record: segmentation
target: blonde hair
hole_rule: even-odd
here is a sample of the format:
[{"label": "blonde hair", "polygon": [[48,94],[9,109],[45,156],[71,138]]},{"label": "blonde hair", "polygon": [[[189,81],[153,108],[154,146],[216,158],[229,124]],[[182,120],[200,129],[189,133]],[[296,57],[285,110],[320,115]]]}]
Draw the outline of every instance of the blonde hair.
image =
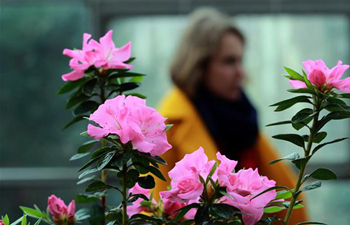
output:
[{"label": "blonde hair", "polygon": [[210,8],[203,8],[195,11],[191,16],[189,25],[185,31],[181,41],[180,40],[180,45],[173,59],[170,69],[171,77],[175,85],[179,87],[186,95],[193,96],[199,83],[203,80],[204,75],[207,68],[207,64],[217,49],[223,36],[228,32],[237,35],[242,41],[244,44],[244,36],[238,29],[231,24],[228,16]]}]

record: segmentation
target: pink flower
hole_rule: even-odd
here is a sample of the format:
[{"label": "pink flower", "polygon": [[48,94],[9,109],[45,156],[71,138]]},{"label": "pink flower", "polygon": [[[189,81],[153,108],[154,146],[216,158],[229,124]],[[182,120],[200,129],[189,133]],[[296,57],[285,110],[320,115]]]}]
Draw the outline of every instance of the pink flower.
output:
[{"label": "pink flower", "polygon": [[[171,184],[172,190],[168,191],[159,192],[163,199],[168,199],[173,202],[180,202],[184,201],[187,202],[190,200],[195,200],[199,198],[203,192],[204,187],[200,180],[199,175],[206,179],[215,163],[214,159],[208,162],[208,157],[206,156],[202,147],[201,146],[198,150],[190,154],[186,154],[183,159],[176,163],[174,168],[168,173],[171,180]],[[217,173],[215,172],[212,177],[216,181]]]},{"label": "pink flower", "polygon": [[155,109],[147,106],[145,100],[132,96],[127,96],[121,95],[113,99],[108,100],[97,109],[94,113],[90,115],[90,120],[95,122],[101,127],[97,127],[90,124],[88,126],[88,134],[96,139],[100,139],[110,134],[115,134],[119,136],[122,143],[126,143],[130,141],[140,152],[149,153],[153,156],[163,154],[172,147],[167,141],[164,119]]},{"label": "pink flower", "polygon": [[222,161],[218,167],[218,171],[217,173],[219,181],[221,186],[227,186],[227,183],[229,183],[228,176],[235,172],[234,171],[234,170],[237,164],[237,161],[231,160],[226,157],[226,156],[220,154],[222,153],[218,152],[216,155],[218,160]]},{"label": "pink flower", "polygon": [[[331,69],[328,68],[322,60],[317,60],[315,61],[309,60],[302,63],[305,69],[309,79],[311,83],[317,86],[321,91],[328,90],[335,88],[344,92],[350,93],[350,77],[343,79],[341,79],[344,73],[349,67],[349,65],[342,65],[342,61],[338,61],[337,65]],[[290,80],[291,86],[295,88],[307,88],[304,82],[296,80]]]},{"label": "pink flower", "polygon": [[48,199],[48,207],[49,211],[53,217],[54,221],[59,222],[67,219],[72,223],[74,222],[75,210],[75,200],[71,201],[68,207],[68,209],[66,205],[61,198],[57,198],[55,195],[51,195]]},{"label": "pink flower", "polygon": [[256,195],[265,190],[271,187],[275,186],[276,181],[270,180],[264,176],[260,176],[257,169],[253,170],[252,168],[245,170],[241,170],[236,173],[227,173],[227,184],[226,182],[227,193],[231,195],[234,200],[226,196],[221,199],[221,202],[231,205],[239,209],[243,212],[250,215],[243,215],[244,224],[248,225],[252,225],[261,219],[264,212],[264,207],[271,201],[276,197],[276,191],[274,190],[268,192],[256,198],[251,199]]},{"label": "pink flower", "polygon": [[183,202],[174,202],[167,200],[169,199],[164,199],[163,202],[163,213],[168,216],[170,217],[174,217],[179,213],[177,212],[173,212],[185,206],[187,205]]},{"label": "pink flower", "polygon": [[[144,206],[141,206],[141,202],[146,200],[139,198],[137,200],[132,203],[132,204],[127,206],[127,213],[129,217],[130,217],[135,214],[137,214],[141,212],[148,212],[150,211],[148,207]],[[141,187],[136,183],[134,187],[129,190],[129,195],[130,193],[137,194],[143,194],[148,198],[150,198],[150,191],[149,189],[145,189]],[[153,198],[152,203],[155,204],[156,204],[155,200]]]},{"label": "pink flower", "polygon": [[85,74],[85,70],[92,66],[106,70],[111,69],[131,69],[133,66],[123,63],[130,58],[131,52],[131,44],[130,42],[120,48],[116,48],[112,38],[113,31],[111,29],[107,34],[100,39],[100,43],[92,39],[90,34],[84,33],[83,38],[83,45],[82,50],[76,49],[77,50],[64,49],[63,54],[72,58],[69,64],[70,68],[74,70],[69,73],[62,75],[62,79],[65,81],[74,81],[82,78]]},{"label": "pink flower", "polygon": [[113,32],[111,29],[110,31],[108,31],[104,37],[100,38],[100,43],[96,42],[97,41],[92,40],[92,45],[96,52],[97,52],[98,58],[97,62],[95,64],[96,67],[101,67],[105,70],[110,69],[115,69],[113,68],[120,69],[131,69],[132,67],[133,66],[123,63],[126,61],[130,58],[131,54],[131,44],[130,42],[120,48],[116,48],[112,38]]},{"label": "pink flower", "polygon": [[5,224],[1,219],[0,221],[0,225],[5,225]]}]

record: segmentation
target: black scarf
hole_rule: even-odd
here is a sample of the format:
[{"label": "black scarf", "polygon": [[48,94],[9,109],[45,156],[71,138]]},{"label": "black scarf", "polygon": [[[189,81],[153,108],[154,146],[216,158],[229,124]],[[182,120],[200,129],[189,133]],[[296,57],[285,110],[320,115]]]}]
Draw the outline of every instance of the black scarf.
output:
[{"label": "black scarf", "polygon": [[231,102],[215,95],[202,85],[197,90],[196,96],[192,100],[219,149],[222,154],[233,160],[239,160],[243,151],[252,148],[257,140],[258,132],[257,112],[248,99],[242,89],[238,101]]}]

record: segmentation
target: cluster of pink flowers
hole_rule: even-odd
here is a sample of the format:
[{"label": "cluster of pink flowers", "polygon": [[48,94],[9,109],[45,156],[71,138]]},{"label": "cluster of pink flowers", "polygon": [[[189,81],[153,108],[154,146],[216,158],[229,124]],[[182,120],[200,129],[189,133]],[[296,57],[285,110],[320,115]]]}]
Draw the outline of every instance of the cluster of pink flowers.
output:
[{"label": "cluster of pink flowers", "polygon": [[57,198],[55,195],[51,195],[48,199],[48,209],[50,213],[53,217],[53,220],[58,224],[62,224],[66,222],[64,221],[68,221],[68,224],[73,224],[75,219],[75,200],[71,201],[69,205],[67,206],[61,198]]},{"label": "cluster of pink flowers", "polygon": [[[275,186],[275,181],[271,180],[264,176],[260,176],[257,169],[243,169],[235,173],[234,169],[237,164],[237,161],[231,160],[217,152],[217,158],[221,163],[211,177],[214,181],[218,180],[221,187],[226,187],[227,193],[233,197],[231,198],[225,196],[220,199],[219,202],[231,205],[239,209],[243,212],[248,214],[243,215],[244,224],[248,225],[252,225],[259,221],[263,215],[265,206],[276,197],[276,191],[274,190],[268,192],[256,198],[252,199],[255,195],[269,188]],[[189,203],[199,200],[203,193],[204,187],[200,180],[199,175],[206,179],[212,168],[215,162],[214,160],[208,162],[208,159],[204,152],[203,148],[199,148],[198,150],[190,154],[185,155],[183,159],[177,163],[173,169],[169,172],[169,176],[171,179],[171,190],[160,192],[161,197],[172,202]]]},{"label": "cluster of pink flowers", "polygon": [[[338,61],[337,65],[331,69],[328,68],[322,60],[318,60],[314,61],[313,60],[303,61],[303,65],[306,71],[308,78],[308,80],[322,91],[327,91],[335,88],[344,92],[350,93],[350,77],[343,79],[341,79],[344,73],[349,67],[349,65],[342,65],[342,61]],[[307,87],[305,83],[301,81],[297,80],[290,80],[291,86],[295,88],[305,88]]]},{"label": "cluster of pink flowers", "polygon": [[133,66],[123,63],[131,57],[131,44],[130,42],[120,48],[116,48],[112,38],[113,31],[109,30],[98,42],[92,39],[90,34],[84,33],[83,38],[82,50],[78,49],[71,50],[69,49],[64,49],[63,54],[72,58],[69,63],[70,68],[74,71],[61,76],[64,81],[74,81],[80,79],[84,76],[85,72],[90,66],[94,66],[97,68],[102,68],[103,70],[112,69],[131,69]]},{"label": "cluster of pink flowers", "polygon": [[115,134],[119,136],[122,143],[124,144],[131,141],[132,145],[141,152],[150,153],[152,156],[161,155],[171,148],[171,145],[168,143],[165,128],[165,118],[160,115],[156,110],[146,105],[146,101],[137,97],[120,95],[113,99],[108,100],[97,109],[94,113],[90,115],[90,120],[96,122],[100,127],[89,124],[88,127],[88,134],[95,139],[100,139],[110,134]]}]

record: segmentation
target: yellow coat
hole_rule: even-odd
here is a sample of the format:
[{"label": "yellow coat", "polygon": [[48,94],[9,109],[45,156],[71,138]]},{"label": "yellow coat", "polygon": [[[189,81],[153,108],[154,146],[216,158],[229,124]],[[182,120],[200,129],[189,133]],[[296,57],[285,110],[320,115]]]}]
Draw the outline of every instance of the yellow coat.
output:
[{"label": "yellow coat", "polygon": [[[173,88],[165,97],[160,104],[158,109],[161,115],[167,118],[167,123],[175,125],[171,129],[167,131],[168,141],[172,145],[172,149],[167,152],[162,156],[168,164],[167,166],[161,166],[161,171],[167,180],[167,182],[156,180],[156,184],[155,193],[166,190],[169,185],[169,181],[168,172],[174,167],[176,162],[180,161],[185,155],[196,150],[202,145],[209,160],[216,159],[217,148],[214,141],[193,105],[184,93],[179,88]],[[268,178],[276,181],[277,185],[282,185],[292,188],[296,179],[293,170],[283,162],[280,162],[272,165],[268,165],[269,162],[275,159],[279,158],[276,152],[272,147],[264,136],[260,134],[255,148],[258,155],[259,162],[259,173],[268,177]],[[298,222],[307,221],[307,217],[305,208],[294,210],[290,224],[294,224]],[[280,219],[285,217],[280,215]]]}]

